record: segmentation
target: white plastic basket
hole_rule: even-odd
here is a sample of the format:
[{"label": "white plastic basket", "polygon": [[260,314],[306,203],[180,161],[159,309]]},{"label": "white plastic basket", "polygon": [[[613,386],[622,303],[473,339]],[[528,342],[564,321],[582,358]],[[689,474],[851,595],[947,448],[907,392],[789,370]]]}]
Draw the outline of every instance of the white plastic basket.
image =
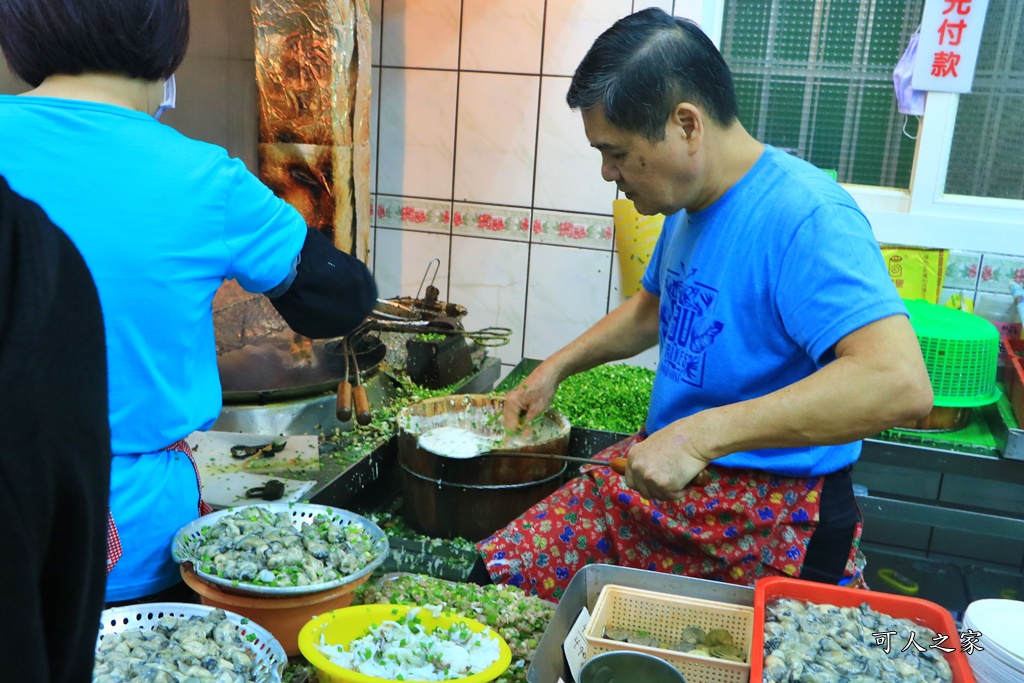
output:
[{"label": "white plastic basket", "polygon": [[[687,683],[748,683],[750,675],[750,651],[753,623],[753,608],[749,607],[606,584],[602,590],[584,633],[588,659],[607,652],[628,650],[651,654],[671,664],[685,676]],[[619,628],[634,632],[643,631],[663,644],[678,642],[683,628],[695,626],[707,631],[723,628],[732,635],[735,645],[746,653],[746,662],[742,663],[689,654],[659,647],[651,647],[603,638],[606,627]]]},{"label": "white plastic basket", "polygon": [[[97,652],[102,641],[106,636],[138,628],[150,630],[165,616],[184,617],[205,617],[217,609],[204,605],[166,602],[162,603],[147,603],[107,609],[102,612],[99,632],[96,643]],[[245,617],[225,610],[227,620],[234,625],[243,638],[247,652],[253,663],[252,675],[255,683],[280,683],[288,657],[278,640],[266,629]]]},{"label": "white plastic basket", "polygon": [[[204,581],[217,586],[226,592],[234,594],[284,598],[301,596],[333,589],[367,576],[385,560],[389,547],[388,539],[382,530],[371,521],[355,513],[322,505],[290,503],[264,503],[256,505],[228,508],[205,515],[191,522],[178,531],[172,543],[172,557],[180,564],[191,561],[195,573]],[[227,579],[204,571],[197,552],[203,542],[206,528],[214,525],[222,518],[248,508],[261,508],[274,513],[283,513],[290,516],[293,525],[299,530],[303,523],[311,523],[317,515],[323,515],[338,525],[357,524],[367,531],[372,539],[376,556],[360,570],[332,581],[304,586],[263,586]]]}]

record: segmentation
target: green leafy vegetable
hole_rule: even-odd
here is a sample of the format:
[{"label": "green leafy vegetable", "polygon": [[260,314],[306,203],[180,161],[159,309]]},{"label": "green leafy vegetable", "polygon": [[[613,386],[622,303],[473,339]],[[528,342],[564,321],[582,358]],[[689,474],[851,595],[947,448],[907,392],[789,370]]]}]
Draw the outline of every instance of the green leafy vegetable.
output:
[{"label": "green leafy vegetable", "polygon": [[563,413],[574,427],[631,434],[640,430],[645,423],[654,379],[654,371],[644,368],[621,364],[599,366],[588,371],[571,376],[561,383],[551,406]]}]

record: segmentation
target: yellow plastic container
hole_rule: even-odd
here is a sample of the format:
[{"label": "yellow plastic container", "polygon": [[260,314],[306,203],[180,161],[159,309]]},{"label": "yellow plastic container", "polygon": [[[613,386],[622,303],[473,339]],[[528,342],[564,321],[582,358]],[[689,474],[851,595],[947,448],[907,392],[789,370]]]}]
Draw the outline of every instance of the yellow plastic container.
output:
[{"label": "yellow plastic container", "polygon": [[664,219],[663,215],[646,216],[638,213],[632,201],[627,199],[621,199],[613,201],[613,218],[615,229],[616,248],[619,256],[622,295],[628,297],[639,291],[642,278],[662,228]]},{"label": "yellow plastic container", "polygon": [[936,305],[941,295],[949,250],[911,247],[892,245],[881,245],[881,249],[889,276],[901,297],[908,300],[920,299]]},{"label": "yellow plastic container", "polygon": [[[316,668],[320,683],[384,683],[391,680],[367,675],[341,667],[331,662],[316,646],[321,641],[321,634],[328,645],[344,645],[346,650],[351,642],[366,635],[371,625],[396,620],[408,613],[413,607],[408,605],[362,605],[333,610],[315,617],[300,630],[298,638],[299,649],[304,657]],[[492,630],[489,636],[499,643],[499,659],[482,672],[466,677],[448,680],[463,683],[484,683],[494,680],[507,670],[511,662],[511,652],[507,644],[499,634]],[[454,623],[463,623],[471,631],[481,633],[488,627],[474,619],[447,613],[434,617],[428,610],[421,610],[417,615],[424,627],[429,630],[437,626],[446,629]]]}]

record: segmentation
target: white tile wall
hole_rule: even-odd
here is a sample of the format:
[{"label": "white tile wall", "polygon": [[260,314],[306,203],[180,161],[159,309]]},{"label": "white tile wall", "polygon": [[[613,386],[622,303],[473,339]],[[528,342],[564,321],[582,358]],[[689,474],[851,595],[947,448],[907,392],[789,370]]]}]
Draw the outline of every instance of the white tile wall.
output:
[{"label": "white tile wall", "polygon": [[611,254],[605,251],[542,245],[533,245],[530,256],[530,278],[528,288],[526,326],[530,333],[526,339],[524,355],[531,358],[545,358],[557,351],[598,322],[607,312],[606,304],[612,265]]},{"label": "white tile wall", "polygon": [[564,100],[571,79],[567,77],[543,77],[542,81],[539,120],[537,163],[534,192],[534,205],[543,208],[603,214],[610,214],[616,191],[614,184],[604,181],[601,175],[601,157],[599,152],[591,147],[585,135],[580,112],[571,111]]},{"label": "white tile wall", "polygon": [[458,62],[461,0],[382,0],[381,65],[386,66],[446,69],[458,69]]},{"label": "white tile wall", "polygon": [[[381,92],[376,192],[387,194],[451,199],[455,135],[455,105],[457,93],[458,73],[453,71],[381,68],[380,87]],[[383,47],[387,48],[386,35]]]},{"label": "white tile wall", "polygon": [[[707,29],[708,21],[704,21],[705,9],[703,0],[675,0],[674,7],[674,15],[685,17],[693,20]],[[713,33],[708,33],[715,39]]]},{"label": "white tile wall", "polygon": [[0,55],[0,93],[5,94],[18,94],[29,90],[27,84],[20,80],[9,68],[1,52]]},{"label": "white tile wall", "polygon": [[537,74],[540,67],[545,1],[541,0],[463,0],[461,47],[461,70]]},{"label": "white tile wall", "polygon": [[561,0],[548,3],[544,35],[544,50],[542,72],[546,75],[556,75],[571,76],[595,39],[616,21],[632,12],[632,0]]},{"label": "white tile wall", "polygon": [[673,0],[634,0],[633,5],[633,11],[637,12],[644,9],[656,7],[670,14],[673,14]]},{"label": "white tile wall", "polygon": [[499,239],[506,239],[529,242],[531,238],[531,210],[523,208],[483,205],[455,202],[453,206],[452,233],[458,234]]},{"label": "white tile wall", "polygon": [[[683,0],[394,0],[372,0],[371,17],[375,23],[374,92],[379,98],[379,113],[372,118],[371,143],[375,150],[375,263],[383,291],[403,286],[402,294],[414,295],[428,258],[449,244],[452,261],[450,282],[439,283],[444,297],[468,307],[467,327],[504,326],[515,330],[511,344],[495,352],[508,367],[524,357],[546,356],[575,337],[620,302],[611,216],[616,187],[600,178],[600,155],[588,145],[579,113],[569,110],[564,98],[573,72],[595,37],[628,13],[654,5],[672,13]],[[631,361],[653,368],[658,357],[655,349]],[[395,234],[403,229],[419,233],[407,242]],[[418,247],[425,250],[421,258],[410,256]]]},{"label": "white tile wall", "polygon": [[604,250],[612,250],[614,242],[614,223],[613,218],[606,216],[535,210],[531,239],[534,243],[555,244]]},{"label": "white tile wall", "polygon": [[436,257],[440,261],[434,283],[444,292],[447,286],[449,265],[449,239],[447,235],[380,228],[376,229],[374,271],[380,298],[415,295],[430,265],[431,278],[434,271],[430,261]]},{"label": "white tile wall", "polygon": [[450,300],[466,307],[469,312],[463,322],[467,330],[472,330],[492,326],[507,327],[513,329],[509,345],[495,349],[495,354],[504,363],[516,364],[523,356],[523,348],[529,245],[522,243],[472,237],[454,236],[451,241],[451,255]]},{"label": "white tile wall", "polygon": [[372,35],[371,64],[379,66],[381,61],[381,44],[382,22],[382,4],[383,0],[370,0],[369,6],[370,8],[371,30]]},{"label": "white tile wall", "polygon": [[378,149],[378,141],[380,102],[380,68],[374,65],[371,69],[371,92],[370,96],[371,102],[369,142],[370,150],[370,174],[369,185],[371,194],[376,192]]},{"label": "white tile wall", "polygon": [[457,139],[454,197],[457,201],[465,201],[526,206],[531,205],[537,126],[537,107],[540,77],[507,74],[462,72],[459,82]]}]

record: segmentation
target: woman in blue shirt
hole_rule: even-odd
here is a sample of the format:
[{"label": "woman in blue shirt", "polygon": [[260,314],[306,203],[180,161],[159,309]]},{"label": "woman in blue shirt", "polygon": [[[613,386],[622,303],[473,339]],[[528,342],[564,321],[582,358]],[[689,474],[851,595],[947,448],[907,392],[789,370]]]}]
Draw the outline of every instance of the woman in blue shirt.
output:
[{"label": "woman in blue shirt", "polygon": [[193,430],[210,428],[220,412],[221,399],[212,316],[213,295],[226,279],[235,279],[247,291],[266,294],[294,331],[314,338],[345,335],[366,317],[376,301],[376,286],[364,264],[338,251],[318,232],[308,229],[302,217],[220,147],[187,138],[156,119],[174,100],[173,74],[184,57],[188,42],[189,0],[0,0],[0,44],[11,70],[34,88],[21,96],[0,96],[0,171],[16,191],[39,204],[74,241],[94,277],[104,315],[109,372],[109,409],[112,450],[110,508],[112,516],[106,597],[109,602],[136,601],[182,585],[169,551],[173,534],[201,511],[196,470],[183,440]]}]

